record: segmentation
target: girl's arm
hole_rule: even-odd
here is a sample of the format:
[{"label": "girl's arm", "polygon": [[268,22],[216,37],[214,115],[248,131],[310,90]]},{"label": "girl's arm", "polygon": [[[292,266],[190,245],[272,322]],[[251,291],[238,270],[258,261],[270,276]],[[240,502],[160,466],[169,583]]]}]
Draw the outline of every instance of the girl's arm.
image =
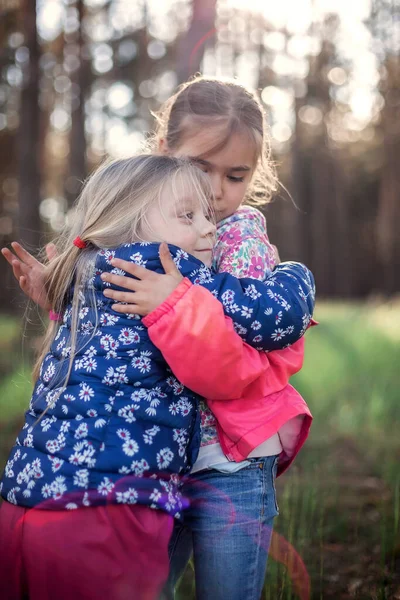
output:
[{"label": "girl's arm", "polygon": [[[13,241],[11,244],[14,253],[7,248],[2,248],[1,252],[12,268],[14,276],[18,282],[22,291],[35,303],[39,305],[44,310],[51,311],[51,306],[48,300],[45,288],[45,277],[46,267],[36,259],[19,244]],[[57,251],[54,244],[48,244],[46,247],[46,253],[49,261],[57,255]]]},{"label": "girl's arm", "polygon": [[220,300],[223,305],[225,314],[231,317],[235,328],[244,341],[259,350],[268,351],[279,349],[291,344],[300,339],[305,332],[311,320],[315,301],[314,279],[310,271],[303,265],[299,263],[288,262],[280,264],[264,282],[249,278],[237,279],[231,275],[226,273],[214,275],[205,267],[189,274],[189,278],[193,283],[202,285]]},{"label": "girl's arm", "polygon": [[[304,356],[304,340],[300,339],[293,345],[283,350],[271,352],[267,355],[257,351],[240,341],[233,328],[231,319],[223,315],[220,303],[201,288],[195,286],[188,289],[184,296],[173,304],[169,303],[144,319],[151,340],[161,350],[174,373],[188,387],[206,397],[218,398],[224,400],[247,396],[255,392],[260,397],[269,395],[283,388],[287,383],[292,375],[301,369]],[[252,276],[262,278],[274,267],[277,254],[273,246],[267,241],[254,237],[250,239],[240,239],[240,246],[230,244],[221,255],[218,265],[219,270],[232,272],[237,276]]]},{"label": "girl's arm", "polygon": [[235,332],[232,320],[224,315],[221,303],[203,287],[191,285],[188,280],[183,280],[166,247],[160,247],[160,256],[166,275],[158,274],[126,261],[114,259],[111,264],[136,278],[124,277],[120,275],[103,274],[102,278],[115,285],[132,291],[119,291],[107,288],[105,295],[126,304],[113,304],[115,312],[149,315],[143,322],[149,327],[150,338],[161,351],[173,371],[184,384],[203,396],[224,399],[239,398],[248,386],[266,372],[268,377],[263,378],[263,391],[257,393],[266,395],[283,388],[291,374],[301,368],[302,354],[287,361],[284,368],[270,370],[269,355],[261,354],[243,342]]},{"label": "girl's arm", "polygon": [[[225,400],[242,397],[248,387],[263,374],[270,372],[270,364],[268,355],[260,352],[245,343],[235,331],[232,320],[224,314],[222,304],[203,287],[191,285],[188,279],[184,279],[166,301],[143,319],[143,324],[147,326],[150,339],[162,352],[164,357],[177,379],[190,389],[205,397],[211,397]],[[272,375],[274,384],[281,388],[281,381]],[[284,377],[283,373],[279,373],[280,378]]]}]

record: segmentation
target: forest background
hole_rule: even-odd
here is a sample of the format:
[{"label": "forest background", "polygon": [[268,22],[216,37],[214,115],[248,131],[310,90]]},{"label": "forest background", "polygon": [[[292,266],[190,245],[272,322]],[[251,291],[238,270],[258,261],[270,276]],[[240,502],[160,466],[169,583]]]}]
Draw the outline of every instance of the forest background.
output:
[{"label": "forest background", "polygon": [[[310,332],[305,366],[294,382],[311,406],[315,420],[309,443],[293,470],[277,483],[281,507],[264,598],[400,598],[399,508],[400,504],[399,443],[400,269],[400,5],[392,0],[37,0],[0,0],[0,246],[17,239],[32,251],[44,246],[63,227],[85,176],[107,155],[118,156],[139,152],[154,124],[151,114],[185,79],[200,71],[206,75],[234,77],[259,90],[266,112],[282,187],[273,202],[265,208],[270,239],[278,246],[281,258],[304,261],[315,273],[318,293],[317,317],[321,325]],[[31,350],[38,331],[24,328],[22,319],[26,306],[5,260],[0,260],[0,459],[2,467],[29,399]],[[181,598],[193,598],[193,578],[189,569],[180,588]],[[38,311],[31,311],[31,321],[38,322]]]}]

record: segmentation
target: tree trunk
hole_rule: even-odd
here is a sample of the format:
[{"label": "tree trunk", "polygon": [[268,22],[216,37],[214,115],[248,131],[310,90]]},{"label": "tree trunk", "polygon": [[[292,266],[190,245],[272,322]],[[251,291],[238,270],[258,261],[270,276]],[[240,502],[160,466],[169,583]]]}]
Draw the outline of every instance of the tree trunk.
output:
[{"label": "tree trunk", "polygon": [[216,14],[216,0],[193,0],[192,4],[193,8],[191,24],[187,32],[181,40],[178,48],[177,61],[177,74],[179,83],[186,81],[190,76],[196,74],[200,69],[201,62],[204,52],[205,45],[208,39],[214,35],[215,20]]},{"label": "tree trunk", "polygon": [[400,210],[399,190],[400,186],[400,102],[400,58],[393,56],[386,59],[387,78],[386,90],[384,90],[385,104],[383,111],[382,121],[384,136],[383,154],[384,158],[379,198],[379,207],[377,228],[378,232],[378,246],[382,268],[384,291],[390,294],[400,291],[400,284],[398,275],[400,267],[400,238],[399,234]]},{"label": "tree trunk", "polygon": [[36,0],[22,0],[21,5],[21,25],[25,40],[25,44],[29,51],[29,62],[24,73],[24,78],[21,92],[20,119],[18,137],[19,202],[19,237],[23,244],[32,249],[39,247],[41,231],[41,222],[39,214],[40,194],[40,138],[39,131],[40,111],[38,102],[39,90],[39,62],[40,52],[37,35],[36,24]]},{"label": "tree trunk", "polygon": [[87,174],[86,145],[85,131],[84,127],[85,123],[85,101],[86,91],[89,85],[89,75],[86,62],[83,55],[83,48],[84,44],[82,28],[82,22],[84,14],[84,4],[83,0],[78,0],[76,6],[79,16],[80,27],[76,35],[77,39],[75,40],[78,51],[79,65],[78,69],[71,75],[71,83],[75,85],[76,95],[71,98],[71,123],[69,157],[69,171],[66,178],[65,187],[65,196],[70,207],[73,204],[80,191]]}]

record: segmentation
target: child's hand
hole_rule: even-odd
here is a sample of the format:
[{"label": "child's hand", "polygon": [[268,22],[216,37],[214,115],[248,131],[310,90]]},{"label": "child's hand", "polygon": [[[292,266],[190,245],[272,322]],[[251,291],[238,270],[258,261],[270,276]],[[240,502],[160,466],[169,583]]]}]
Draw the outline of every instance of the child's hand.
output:
[{"label": "child's hand", "polygon": [[144,316],[150,313],[167,299],[169,295],[173,292],[183,278],[173,261],[167,245],[164,242],[160,247],[159,257],[166,274],[159,274],[130,262],[120,259],[114,259],[111,261],[112,265],[136,277],[137,279],[116,275],[109,273],[102,273],[101,279],[130,291],[123,292],[110,289],[104,291],[105,296],[119,302],[129,303],[127,304],[113,304],[112,307],[116,312],[127,314],[137,314]]},{"label": "child's hand", "polygon": [[[3,248],[1,251],[3,255],[12,268],[14,275],[18,282],[22,290],[29,298],[43,309],[48,311],[52,308],[48,300],[44,285],[45,277],[45,266],[38,261],[17,242],[12,242],[11,246],[16,254],[12,253],[8,248]],[[47,255],[50,260],[56,256],[57,252],[54,244],[49,244],[46,248]]]}]

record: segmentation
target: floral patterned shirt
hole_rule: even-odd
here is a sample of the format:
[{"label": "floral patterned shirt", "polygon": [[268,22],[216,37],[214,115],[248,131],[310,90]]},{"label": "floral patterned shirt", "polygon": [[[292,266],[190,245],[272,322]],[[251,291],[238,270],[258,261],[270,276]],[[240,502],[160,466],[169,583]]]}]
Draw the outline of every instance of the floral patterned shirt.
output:
[{"label": "floral patterned shirt", "polygon": [[[226,272],[239,278],[246,277],[263,280],[270,274],[276,264],[275,252],[268,238],[266,220],[263,214],[258,210],[249,206],[241,206],[235,213],[219,222],[217,228],[217,238],[213,258],[213,268],[218,272]],[[201,427],[201,447],[219,443],[217,431],[217,423],[214,415],[205,402],[201,400],[200,405]]]}]

